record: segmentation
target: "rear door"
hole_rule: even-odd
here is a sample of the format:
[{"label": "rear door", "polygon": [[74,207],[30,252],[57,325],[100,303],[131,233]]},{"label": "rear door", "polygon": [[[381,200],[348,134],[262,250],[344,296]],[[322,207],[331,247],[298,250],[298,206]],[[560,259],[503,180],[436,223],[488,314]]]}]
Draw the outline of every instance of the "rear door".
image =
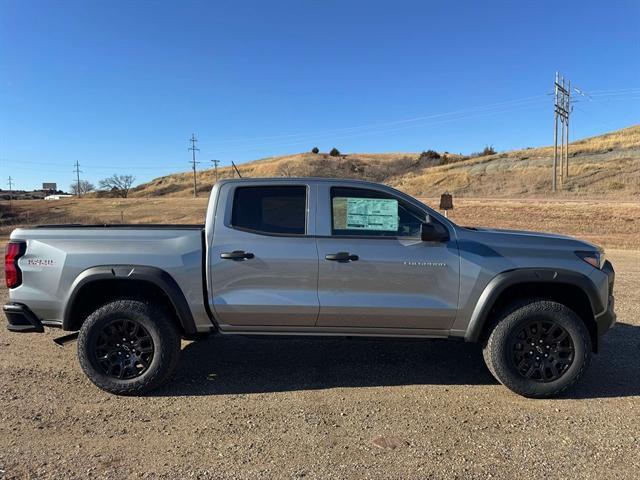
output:
[{"label": "rear door", "polygon": [[295,326],[312,326],[316,323],[319,307],[317,292],[318,260],[316,245],[313,235],[315,206],[310,184],[286,182],[263,184],[249,182],[223,183],[218,197],[225,200],[216,206],[213,240],[209,255],[213,310],[219,324],[233,327],[258,326],[288,327]]},{"label": "rear door", "polygon": [[383,189],[369,188],[355,188],[326,184],[318,189],[318,211],[330,211],[330,215],[319,217],[318,228],[319,276],[318,289],[320,313],[317,325],[323,327],[359,327],[365,329],[413,329],[445,330],[451,327],[457,310],[459,283],[459,260],[455,237],[446,242],[421,242],[420,227],[427,219],[427,213],[416,205]]}]

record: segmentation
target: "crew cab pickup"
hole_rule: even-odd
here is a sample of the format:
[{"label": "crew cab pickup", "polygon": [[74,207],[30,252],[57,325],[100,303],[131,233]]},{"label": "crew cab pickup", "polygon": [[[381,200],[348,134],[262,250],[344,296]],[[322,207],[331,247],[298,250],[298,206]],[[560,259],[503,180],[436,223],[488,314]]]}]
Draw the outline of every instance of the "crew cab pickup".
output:
[{"label": "crew cab pickup", "polygon": [[546,397],[562,393],[580,378],[603,335],[615,322],[613,290],[614,271],[598,246],[560,235],[459,226],[416,199],[390,187],[362,181],[311,178],[235,179],[220,181],[212,188],[204,225],[54,225],[15,229],[6,248],[5,267],[10,300],[3,308],[12,332],[42,332],[46,326],[78,333],[78,356],[82,369],[96,386],[117,394],[141,394],[162,385],[177,367],[182,339],[198,339],[210,334],[235,335],[270,335],[363,336],[456,339],[482,344],[486,364],[496,379],[516,393],[530,397]]}]

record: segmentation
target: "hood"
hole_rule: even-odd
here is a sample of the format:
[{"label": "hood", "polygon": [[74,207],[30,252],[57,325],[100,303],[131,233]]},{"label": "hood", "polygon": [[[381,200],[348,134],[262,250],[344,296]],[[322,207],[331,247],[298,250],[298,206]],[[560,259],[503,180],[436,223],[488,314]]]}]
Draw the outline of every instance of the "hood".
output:
[{"label": "hood", "polygon": [[573,244],[573,246],[582,248],[586,250],[604,251],[602,248],[592,243],[569,236],[560,234],[520,230],[499,229],[483,227],[464,227],[470,230],[480,232],[484,234],[493,234],[500,237],[504,240],[508,240],[510,237],[513,241],[522,240],[527,240],[528,242],[545,241],[549,241],[567,243]]}]

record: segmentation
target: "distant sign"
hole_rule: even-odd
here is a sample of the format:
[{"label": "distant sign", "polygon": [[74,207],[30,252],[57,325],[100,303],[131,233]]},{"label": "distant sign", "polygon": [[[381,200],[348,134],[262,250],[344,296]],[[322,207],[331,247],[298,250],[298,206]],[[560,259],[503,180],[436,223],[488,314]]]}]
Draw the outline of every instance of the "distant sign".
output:
[{"label": "distant sign", "polygon": [[47,191],[57,191],[57,183],[48,182],[50,183],[44,182],[46,183],[42,183],[42,190]]},{"label": "distant sign", "polygon": [[447,192],[441,195],[440,204],[440,209],[445,211],[453,209],[453,200],[452,195]]},{"label": "distant sign", "polygon": [[394,199],[351,198],[347,198],[346,229],[356,229],[386,231],[398,231],[398,201]]}]

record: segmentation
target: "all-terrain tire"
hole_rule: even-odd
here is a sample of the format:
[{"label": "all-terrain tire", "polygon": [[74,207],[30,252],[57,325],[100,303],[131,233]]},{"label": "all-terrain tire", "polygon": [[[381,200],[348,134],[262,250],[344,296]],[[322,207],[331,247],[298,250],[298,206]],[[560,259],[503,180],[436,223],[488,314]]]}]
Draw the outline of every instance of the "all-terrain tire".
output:
[{"label": "all-terrain tire", "polygon": [[[499,314],[483,348],[483,355],[488,368],[497,380],[515,393],[532,398],[545,398],[559,395],[573,386],[585,372],[589,364],[592,348],[590,336],[582,319],[573,311],[564,305],[553,301],[533,299],[512,306]],[[555,362],[562,355],[564,364],[553,365],[545,363],[546,359],[553,360],[555,355]]]},{"label": "all-terrain tire", "polygon": [[[180,356],[181,336],[170,314],[158,306],[138,300],[122,299],[105,304],[92,313],[83,324],[79,332],[77,353],[81,367],[89,379],[98,387],[108,392],[119,395],[140,395],[157,388],[169,379],[176,370]],[[113,324],[124,321],[129,325],[137,325],[145,331],[147,348],[151,345],[152,355],[144,369],[140,374],[133,376],[134,370],[129,371],[131,378],[120,378],[106,371],[97,354],[100,348],[99,343],[105,331],[110,332]],[[115,356],[120,352],[114,352]]]}]

